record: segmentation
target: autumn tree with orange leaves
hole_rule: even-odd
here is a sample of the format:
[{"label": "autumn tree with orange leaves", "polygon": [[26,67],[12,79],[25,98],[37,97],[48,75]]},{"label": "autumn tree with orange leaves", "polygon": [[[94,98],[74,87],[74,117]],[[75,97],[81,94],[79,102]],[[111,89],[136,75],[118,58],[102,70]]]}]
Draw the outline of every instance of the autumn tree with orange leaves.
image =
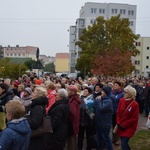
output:
[{"label": "autumn tree with orange leaves", "polygon": [[129,74],[134,70],[134,66],[131,62],[131,56],[135,56],[138,51],[135,46],[134,44],[135,42],[138,38],[132,31],[129,26],[129,20],[124,18],[122,19],[118,16],[113,16],[108,20],[104,20],[104,18],[102,17],[98,17],[95,24],[92,25],[94,26],[89,26],[88,29],[84,29],[83,32],[82,36],[80,37],[78,42],[76,43],[82,50],[80,53],[80,58],[77,59],[76,69],[82,72],[86,72],[86,74],[89,72],[95,75],[114,76],[124,76]]}]

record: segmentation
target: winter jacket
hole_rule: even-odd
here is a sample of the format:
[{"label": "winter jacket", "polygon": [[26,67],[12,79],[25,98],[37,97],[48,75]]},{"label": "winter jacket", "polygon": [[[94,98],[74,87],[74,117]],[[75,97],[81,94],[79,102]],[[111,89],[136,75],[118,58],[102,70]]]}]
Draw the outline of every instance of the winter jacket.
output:
[{"label": "winter jacket", "polygon": [[112,113],[116,114],[116,113],[120,99],[124,97],[124,93],[122,89],[118,89],[120,90],[114,90],[111,92],[111,96],[110,96],[113,102],[113,110],[114,112]]},{"label": "winter jacket", "polygon": [[[48,101],[48,100],[46,96],[44,97],[39,97],[35,99],[33,99],[31,104],[28,106],[27,111],[28,109],[26,116],[27,119],[31,128],[31,130],[34,130],[38,128],[42,123],[44,116],[46,113],[45,106],[47,105]],[[37,149],[39,150],[43,150],[44,141],[44,137],[42,136],[38,136],[40,137],[33,137],[30,139],[29,150],[33,150]]]},{"label": "winter jacket", "polygon": [[26,107],[30,104],[32,99],[32,95],[31,95],[24,97],[24,95],[21,99],[21,100],[24,106]]},{"label": "winter jacket", "polygon": [[70,95],[69,98],[69,103],[68,103],[70,111],[69,114],[69,124],[68,122],[69,126],[68,128],[69,135],[77,135],[79,131],[79,126],[80,112],[80,108],[81,100],[78,94],[72,94],[74,95]]},{"label": "winter jacket", "polygon": [[27,150],[29,145],[31,130],[28,122],[27,119],[23,118],[19,118],[21,119],[17,119],[11,120],[11,121],[7,123],[7,127],[0,133],[0,149],[3,150]]},{"label": "winter jacket", "polygon": [[3,130],[6,126],[6,121],[5,112],[5,108],[4,107],[6,103],[10,100],[12,100],[13,91],[11,89],[7,89],[9,90],[5,93],[2,93],[0,96],[0,130]]},{"label": "winter jacket", "polygon": [[[133,136],[136,130],[138,122],[139,114],[139,107],[137,102],[135,101],[132,103],[126,111],[125,110],[131,102],[134,100],[126,100],[123,98],[122,98],[119,103],[119,105],[117,111],[117,124],[122,124],[120,125],[124,128],[122,129],[118,128],[118,135],[121,137],[129,137],[129,138]],[[122,115],[123,113],[125,114],[123,115]],[[125,113],[123,112],[125,111]]]},{"label": "winter jacket", "polygon": [[48,113],[49,110],[54,103],[55,103],[56,99],[56,91],[54,90],[48,90],[48,97],[47,95],[48,99],[48,105],[46,109],[46,113]]},{"label": "winter jacket", "polygon": [[[85,104],[85,99],[86,99],[87,104],[89,100],[92,100],[94,104],[93,95],[89,95],[89,96],[85,98],[85,97],[81,96],[80,112],[80,125],[83,126],[93,126],[93,123],[94,119],[90,119],[90,116],[89,111],[90,111],[86,103]],[[94,112],[94,107],[93,110]],[[88,112],[87,110],[88,108]]]},{"label": "winter jacket", "polygon": [[111,98],[107,96],[103,96],[101,100],[97,99],[95,101],[95,120],[96,128],[99,128],[109,130],[111,128],[112,122],[113,107],[112,100]]},{"label": "winter jacket", "polygon": [[7,89],[9,90],[5,93],[2,93],[0,96],[0,112],[5,112],[5,110],[3,108],[5,105],[9,100],[13,100],[12,99],[13,92],[12,89]]},{"label": "winter jacket", "polygon": [[68,99],[63,99],[56,101],[51,108],[48,113],[51,118],[51,122],[53,130],[53,133],[50,134],[49,139],[46,140],[48,140],[48,144],[46,149],[53,150],[57,150],[61,149],[60,150],[64,148],[67,137],[68,122],[69,108],[68,103]]}]

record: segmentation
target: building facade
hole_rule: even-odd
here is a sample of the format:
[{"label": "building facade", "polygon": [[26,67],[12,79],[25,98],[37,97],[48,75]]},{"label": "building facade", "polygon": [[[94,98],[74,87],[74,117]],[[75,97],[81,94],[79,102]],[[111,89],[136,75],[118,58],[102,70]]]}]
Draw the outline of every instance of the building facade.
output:
[{"label": "building facade", "polygon": [[134,72],[135,75],[139,76],[150,77],[150,37],[138,37],[140,38],[136,41],[135,45],[136,47],[139,51],[137,55],[137,56],[132,59],[136,69]]},{"label": "building facade", "polygon": [[120,14],[120,17],[123,18],[128,18],[130,22],[130,27],[135,34],[136,26],[136,9],[137,9],[136,5],[121,4],[113,3],[96,3],[88,2],[81,8],[79,17],[76,21],[76,22],[75,26],[70,26],[69,35],[69,47],[70,63],[69,61],[70,68],[70,72],[75,72],[75,66],[77,58],[79,58],[81,49],[76,45],[75,44],[77,40],[78,42],[80,35],[81,37],[82,31],[83,29],[88,27],[89,25],[91,26],[96,22],[96,18],[103,15],[104,19],[108,19],[112,17],[112,16],[116,16]]},{"label": "building facade", "polygon": [[55,63],[55,57],[52,56],[51,58],[51,56],[41,55],[40,54],[39,59],[44,62],[44,66],[45,65],[49,63],[53,63],[51,62]]},{"label": "building facade", "polygon": [[69,54],[67,53],[56,53],[55,60],[55,72],[62,72],[69,73]]},{"label": "building facade", "polygon": [[15,46],[17,47],[13,47],[9,45],[7,47],[3,47],[3,53],[4,57],[15,58],[32,58],[33,60],[37,60],[36,57],[36,52],[38,47],[28,46],[23,47],[22,45],[21,47],[18,45]]}]

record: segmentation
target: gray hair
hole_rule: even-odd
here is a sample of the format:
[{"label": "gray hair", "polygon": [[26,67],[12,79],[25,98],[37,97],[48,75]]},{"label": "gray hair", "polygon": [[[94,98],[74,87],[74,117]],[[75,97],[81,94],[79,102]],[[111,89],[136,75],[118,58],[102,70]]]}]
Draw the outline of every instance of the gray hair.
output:
[{"label": "gray hair", "polygon": [[57,91],[58,95],[62,98],[67,98],[68,96],[68,92],[63,88],[61,89],[60,89]]}]

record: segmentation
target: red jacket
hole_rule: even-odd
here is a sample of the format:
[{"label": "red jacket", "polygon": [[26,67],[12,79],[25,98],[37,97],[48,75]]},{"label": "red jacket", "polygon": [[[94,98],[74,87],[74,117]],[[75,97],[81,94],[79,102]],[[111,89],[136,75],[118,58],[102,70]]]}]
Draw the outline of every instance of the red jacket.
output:
[{"label": "red jacket", "polygon": [[[129,138],[133,136],[136,130],[138,122],[139,114],[139,107],[137,102],[135,101],[132,103],[126,111],[125,110],[132,101],[134,100],[126,100],[123,98],[121,98],[119,102],[119,105],[117,111],[117,115],[116,120],[117,118],[117,124],[121,124],[122,125],[124,129],[122,131],[119,127],[118,130],[118,135],[121,137],[129,137]],[[124,114],[122,117],[123,112]],[[124,112],[125,111],[125,114]]]},{"label": "red jacket", "polygon": [[48,106],[46,108],[46,112],[48,115],[48,112],[51,107],[56,101],[56,91],[54,90],[49,90],[48,93],[47,97],[48,99]]},{"label": "red jacket", "polygon": [[74,135],[78,134],[79,130],[79,126],[80,114],[80,109],[81,99],[80,99],[78,94],[74,94],[74,95],[69,96],[69,103],[68,103],[70,111],[69,118],[71,122],[72,122]]}]

